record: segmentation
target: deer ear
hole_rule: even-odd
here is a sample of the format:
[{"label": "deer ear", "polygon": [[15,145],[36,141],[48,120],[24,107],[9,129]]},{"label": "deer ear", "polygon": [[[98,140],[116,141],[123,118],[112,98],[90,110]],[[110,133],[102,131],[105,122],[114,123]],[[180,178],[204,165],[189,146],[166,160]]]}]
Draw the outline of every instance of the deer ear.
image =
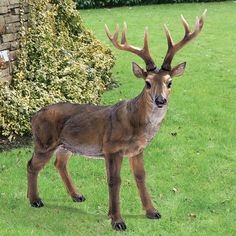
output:
[{"label": "deer ear", "polygon": [[186,62],[182,63],[176,66],[171,70],[170,75],[172,77],[181,76],[184,72],[186,64]]},{"label": "deer ear", "polygon": [[146,73],[139,65],[134,62],[132,62],[132,67],[134,75],[138,78],[146,78]]}]

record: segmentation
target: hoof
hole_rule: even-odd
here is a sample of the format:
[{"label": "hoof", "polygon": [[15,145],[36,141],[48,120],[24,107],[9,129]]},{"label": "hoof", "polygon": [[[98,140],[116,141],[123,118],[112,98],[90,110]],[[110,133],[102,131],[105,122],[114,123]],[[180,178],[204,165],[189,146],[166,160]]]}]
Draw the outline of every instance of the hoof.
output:
[{"label": "hoof", "polygon": [[44,204],[41,199],[37,199],[37,200],[30,203],[32,207],[39,208],[43,207],[44,205]]},{"label": "hoof", "polygon": [[156,210],[151,211],[153,212],[147,212],[146,214],[147,218],[152,219],[160,219],[161,218],[161,214]]},{"label": "hoof", "polygon": [[120,222],[116,222],[112,223],[112,228],[117,231],[125,231],[126,230],[126,226],[124,222],[122,221],[118,221]]},{"label": "hoof", "polygon": [[76,197],[72,197],[73,202],[82,202],[86,200],[84,196],[83,195]]}]

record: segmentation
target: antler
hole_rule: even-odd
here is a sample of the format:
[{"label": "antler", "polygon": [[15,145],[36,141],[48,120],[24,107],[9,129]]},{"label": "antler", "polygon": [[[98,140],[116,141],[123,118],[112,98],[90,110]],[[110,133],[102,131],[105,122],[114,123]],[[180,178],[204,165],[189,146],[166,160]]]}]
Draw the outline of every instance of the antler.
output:
[{"label": "antler", "polygon": [[195,29],[192,33],[187,22],[183,16],[181,15],[183,25],[185,29],[185,35],[181,41],[175,44],[174,44],[170,33],[166,25],[164,25],[164,29],[166,34],[168,46],[168,49],[162,65],[161,68],[168,71],[171,70],[171,63],[173,58],[177,51],[178,51],[182,48],[189,42],[196,37],[200,33],[204,23],[204,19],[207,11],[206,9],[200,18],[199,20],[197,16],[197,18],[195,28]]},{"label": "antler", "polygon": [[124,24],[122,34],[122,36],[121,43],[118,43],[119,25],[117,24],[115,33],[114,34],[114,35],[111,34],[106,24],[105,25],[105,30],[108,37],[114,46],[118,49],[131,52],[137,55],[143,59],[146,64],[146,67],[147,71],[154,71],[158,70],[153,60],[150,55],[148,45],[148,35],[147,28],[145,29],[144,38],[144,45],[142,49],[133,46],[128,44],[127,41],[126,37],[126,33],[127,27],[125,22]]}]

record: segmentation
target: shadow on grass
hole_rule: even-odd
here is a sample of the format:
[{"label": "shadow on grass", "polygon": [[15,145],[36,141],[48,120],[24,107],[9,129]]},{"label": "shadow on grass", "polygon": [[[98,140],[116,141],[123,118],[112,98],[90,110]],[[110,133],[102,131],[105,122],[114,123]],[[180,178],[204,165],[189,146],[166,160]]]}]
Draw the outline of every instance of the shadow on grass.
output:
[{"label": "shadow on grass", "polygon": [[[102,219],[109,219],[108,215],[107,214],[93,213],[88,212],[81,209],[75,208],[77,207],[65,206],[51,203],[47,203],[46,205],[45,203],[45,208],[51,209],[54,210],[58,210],[70,213],[75,213],[82,216],[82,215],[84,216],[91,217],[95,219],[99,218]],[[136,219],[145,219],[146,221],[146,216],[144,215],[139,215],[123,214],[121,215],[125,218]],[[82,203],[74,203],[77,204],[84,204]]]},{"label": "shadow on grass", "polygon": [[[110,221],[107,215],[107,212],[96,212],[96,209],[89,210],[85,209],[86,205],[84,205],[82,210],[82,205],[87,203],[75,203],[64,201],[61,199],[45,199],[45,206],[42,208],[35,208],[31,207],[27,199],[20,198],[16,199],[11,197],[9,198],[5,197],[1,203],[3,209],[1,213],[0,224],[4,226],[0,235],[22,235],[22,233],[29,235],[35,234],[38,235],[67,235],[69,229],[70,235],[84,235],[80,232],[89,233],[86,235],[96,235],[95,229],[103,235],[114,235],[111,231]],[[122,215],[125,221],[147,221],[145,215],[133,214],[125,214],[125,211]]]}]

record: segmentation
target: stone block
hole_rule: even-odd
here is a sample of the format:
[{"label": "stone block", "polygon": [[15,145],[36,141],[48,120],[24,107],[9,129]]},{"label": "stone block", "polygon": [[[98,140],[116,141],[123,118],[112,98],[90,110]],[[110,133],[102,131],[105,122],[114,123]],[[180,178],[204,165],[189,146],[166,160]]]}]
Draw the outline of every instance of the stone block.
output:
[{"label": "stone block", "polygon": [[5,20],[3,15],[2,17],[0,14],[0,24],[5,24]]},{"label": "stone block", "polygon": [[7,76],[11,75],[10,74],[10,70],[9,67],[5,69],[0,69],[0,78]]},{"label": "stone block", "polygon": [[[6,33],[6,28],[5,25],[0,25],[0,35],[5,34]],[[0,40],[0,43],[1,43],[1,40]],[[1,37],[1,36],[0,37]]]},{"label": "stone block", "polygon": [[0,46],[0,51],[7,50],[10,48],[10,43],[8,42],[4,43],[1,43]]},{"label": "stone block", "polygon": [[9,42],[13,41],[17,39],[17,35],[13,33],[9,33],[11,34],[6,34],[2,35],[2,39],[3,43]]},{"label": "stone block", "polygon": [[18,49],[19,49],[19,42],[18,41],[14,41],[10,43],[10,50],[12,51]]},{"label": "stone block", "polygon": [[0,34],[3,34],[5,31],[5,21],[4,17],[0,15]]},{"label": "stone block", "polygon": [[0,6],[0,15],[3,14],[5,14],[9,12],[8,7],[6,6]]},{"label": "stone block", "polygon": [[12,4],[19,4],[19,0],[9,0],[9,3]]},{"label": "stone block", "polygon": [[16,23],[11,23],[6,26],[6,31],[5,29],[6,33],[15,33],[19,31],[20,29],[20,25],[21,27],[20,22],[14,22]]},{"label": "stone block", "polygon": [[0,51],[0,54],[1,62],[4,62],[5,66],[7,62],[8,63],[10,61],[9,54],[9,50],[2,50],[4,51]]},{"label": "stone block", "polygon": [[10,61],[15,61],[16,60],[17,50],[13,50],[15,51],[11,51],[9,52],[10,56],[9,55]]},{"label": "stone block", "polygon": [[9,4],[9,0],[1,0],[0,3],[0,7],[3,6],[8,6]]},{"label": "stone block", "polygon": [[5,23],[7,24],[15,22],[19,22],[20,20],[20,16],[18,15],[8,15],[4,17],[5,19]]},{"label": "stone block", "polygon": [[4,77],[0,77],[0,84],[2,82],[6,82],[10,83],[12,79],[12,76],[10,75]]},{"label": "stone block", "polygon": [[0,35],[4,34],[5,32],[6,34],[6,29],[5,24],[1,24],[1,21],[0,24]]},{"label": "stone block", "polygon": [[19,8],[20,7],[20,3],[15,3],[17,4],[12,4],[7,7],[11,10],[15,8]]}]

